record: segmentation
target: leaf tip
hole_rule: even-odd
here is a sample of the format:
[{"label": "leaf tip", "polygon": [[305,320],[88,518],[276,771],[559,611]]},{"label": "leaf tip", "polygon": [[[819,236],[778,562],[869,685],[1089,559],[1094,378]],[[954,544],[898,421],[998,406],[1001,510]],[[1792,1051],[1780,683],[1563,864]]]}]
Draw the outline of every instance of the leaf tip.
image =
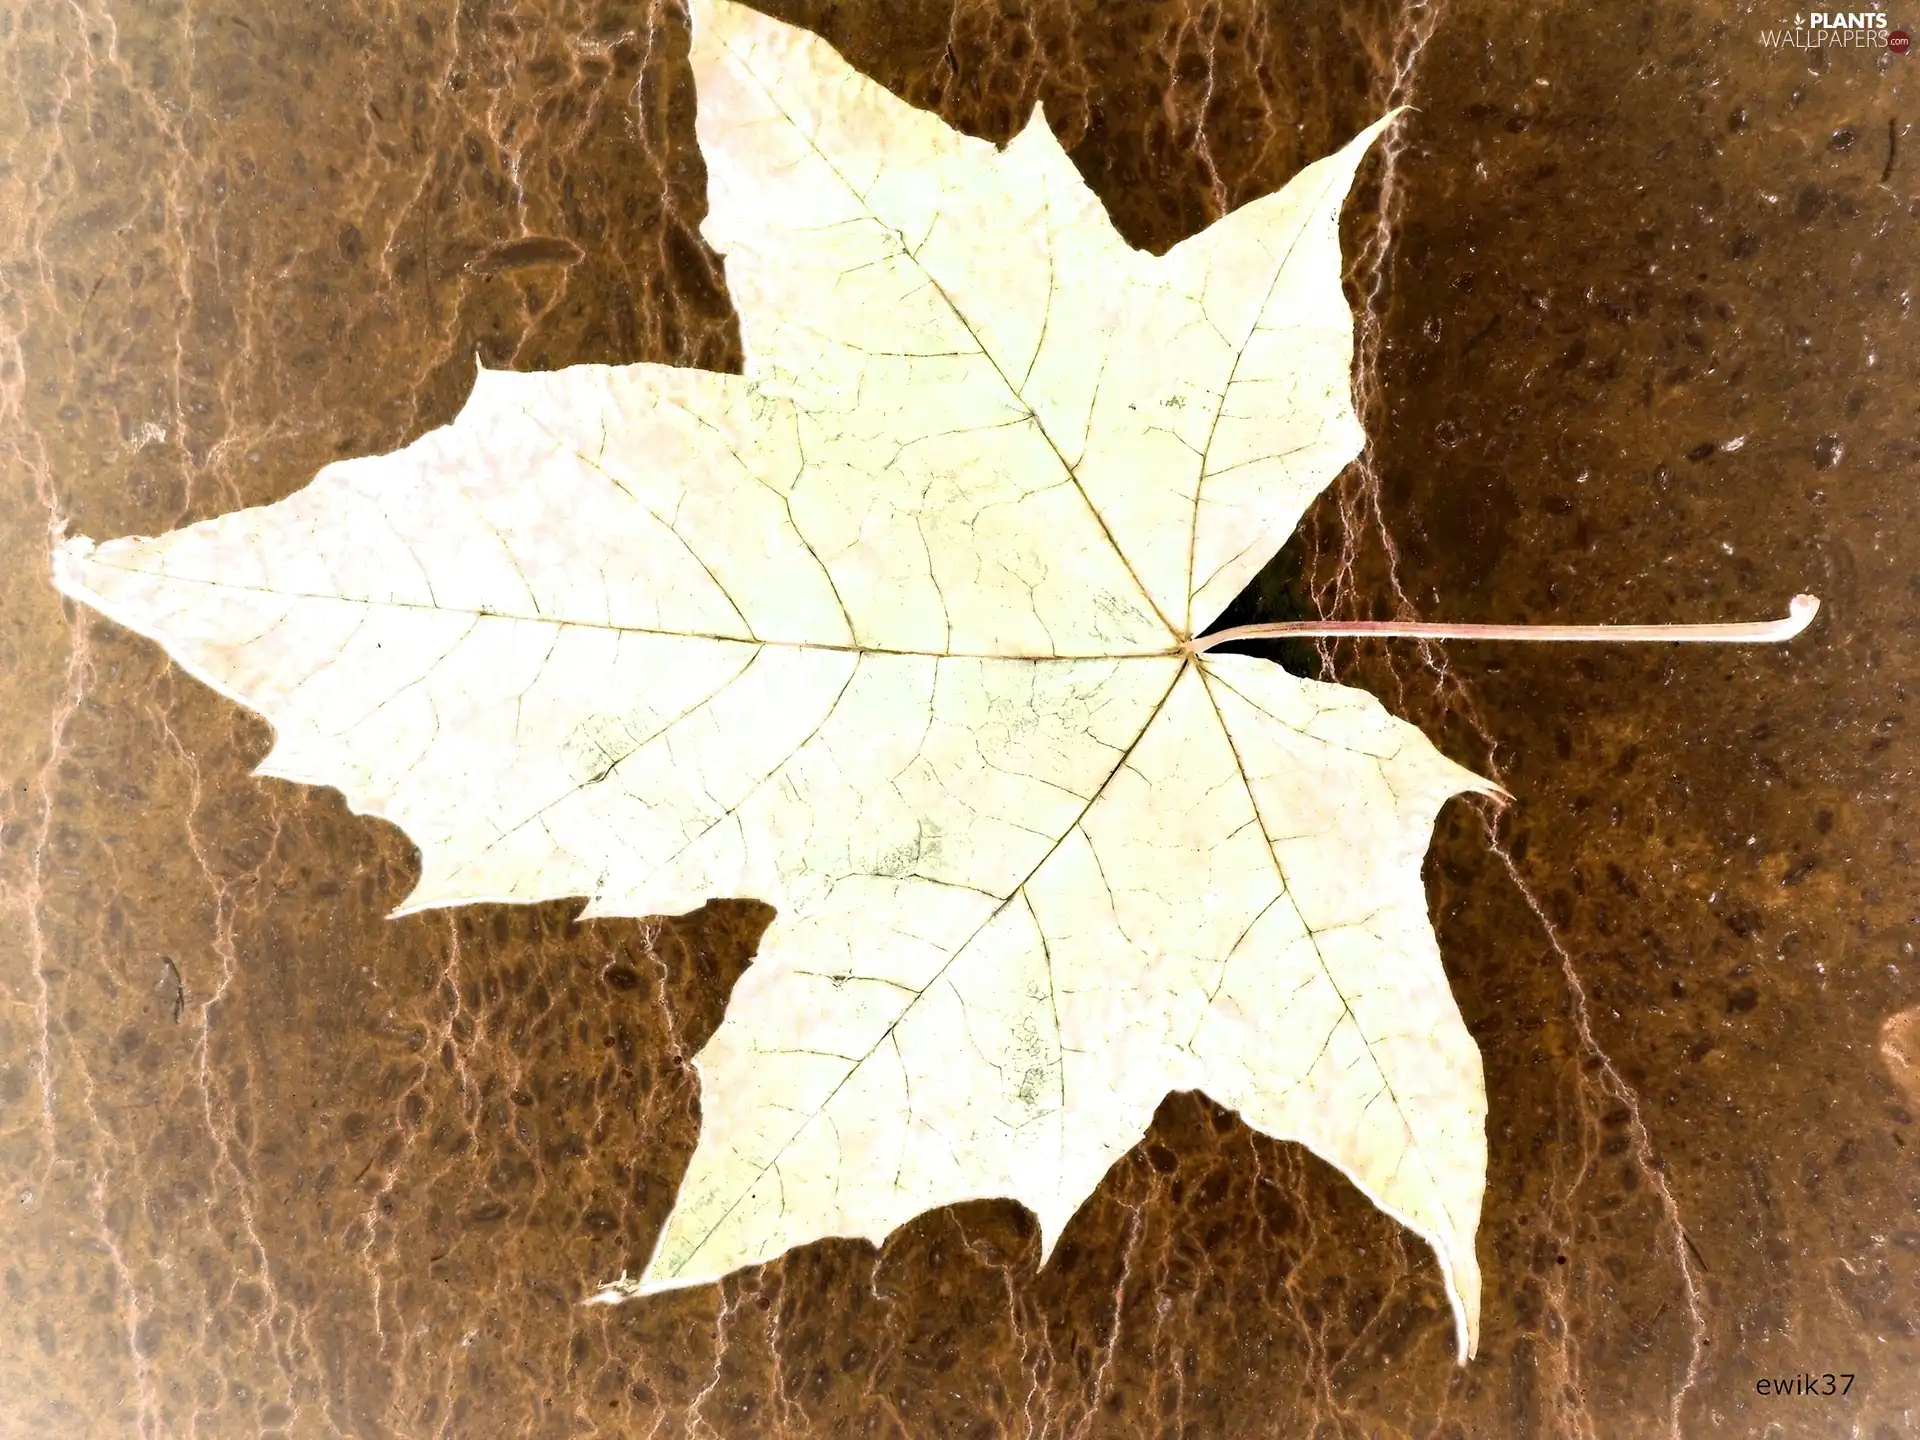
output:
[{"label": "leaf tip", "polygon": [[1360,149],[1370,148],[1372,142],[1393,128],[1401,118],[1413,112],[1414,107],[1402,104],[1388,109],[1375,121],[1363,129],[1355,139],[1363,141]]},{"label": "leaf tip", "polygon": [[1470,771],[1474,782],[1469,788],[1469,792],[1485,795],[1499,806],[1504,806],[1514,801],[1514,795],[1500,784]]},{"label": "leaf tip", "polygon": [[624,1269],[618,1277],[608,1282],[595,1292],[578,1302],[583,1306],[608,1306],[620,1304],[639,1297],[643,1292],[643,1282],[631,1279]]},{"label": "leaf tip", "polygon": [[[582,1305],[613,1305],[679,1290],[714,1284],[722,1278],[723,1271],[686,1266],[684,1256],[681,1270],[671,1274],[663,1273],[661,1266],[661,1250],[673,1228],[676,1212],[662,1232],[653,1254],[639,1276],[633,1276],[625,1269],[581,1301]],[[737,1269],[760,1261],[743,1261],[730,1268]],[[764,1258],[775,1259],[776,1253]]]},{"label": "leaf tip", "polygon": [[53,548],[50,565],[52,583],[61,594],[77,599],[86,599],[88,592],[82,577],[82,569],[97,547],[90,537],[78,536],[64,539]]},{"label": "leaf tip", "polygon": [[1472,1255],[1472,1240],[1469,1235],[1466,1242],[1468,1253],[1464,1266],[1447,1243],[1438,1237],[1429,1235],[1438,1259],[1445,1291],[1454,1323],[1457,1367],[1465,1367],[1477,1354],[1480,1323],[1480,1277],[1477,1261]]}]

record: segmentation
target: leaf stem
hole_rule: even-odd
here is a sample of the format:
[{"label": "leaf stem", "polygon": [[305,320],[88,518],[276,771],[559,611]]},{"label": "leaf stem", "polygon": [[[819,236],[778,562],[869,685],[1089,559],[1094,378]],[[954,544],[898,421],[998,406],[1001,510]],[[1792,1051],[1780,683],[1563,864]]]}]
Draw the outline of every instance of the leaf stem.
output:
[{"label": "leaf stem", "polygon": [[1807,627],[1820,607],[1817,597],[1805,594],[1793,596],[1787,617],[1769,621],[1700,624],[1594,625],[1459,624],[1404,621],[1300,621],[1245,625],[1209,634],[1190,641],[1187,647],[1195,655],[1229,641],[1290,637],[1345,637],[1592,642],[1774,643],[1791,639]]}]

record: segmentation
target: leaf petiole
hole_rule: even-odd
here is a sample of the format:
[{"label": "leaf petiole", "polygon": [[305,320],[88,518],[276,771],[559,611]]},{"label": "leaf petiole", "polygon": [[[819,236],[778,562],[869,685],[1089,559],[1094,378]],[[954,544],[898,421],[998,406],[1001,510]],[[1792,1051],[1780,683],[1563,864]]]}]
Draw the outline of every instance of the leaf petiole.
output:
[{"label": "leaf petiole", "polygon": [[1329,638],[1347,637],[1592,642],[1773,643],[1796,637],[1811,622],[1819,607],[1818,598],[1804,594],[1793,596],[1787,617],[1770,621],[1696,624],[1598,625],[1458,624],[1405,621],[1295,621],[1238,626],[1196,638],[1185,647],[1195,655],[1229,641],[1290,637]]}]

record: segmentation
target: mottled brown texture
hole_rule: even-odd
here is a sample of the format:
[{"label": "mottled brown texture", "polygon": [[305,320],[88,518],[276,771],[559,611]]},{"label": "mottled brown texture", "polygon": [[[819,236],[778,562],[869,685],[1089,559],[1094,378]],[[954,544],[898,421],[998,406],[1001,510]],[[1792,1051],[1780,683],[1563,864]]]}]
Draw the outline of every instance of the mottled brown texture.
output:
[{"label": "mottled brown texture", "polygon": [[[1514,792],[1503,815],[1456,802],[1443,816],[1428,874],[1448,974],[1487,1060],[1492,1171],[1479,1248],[1488,1283],[1481,1356],[1462,1371],[1432,1257],[1322,1164],[1190,1094],[1171,1097],[1038,1273],[1035,1224],[1007,1202],[929,1214],[883,1248],[829,1241],[718,1285],[607,1310],[575,1302],[647,1252],[697,1132],[691,1054],[716,1023],[769,912],[735,901],[678,921],[570,923],[567,903],[382,918],[412,883],[411,847],[328,792],[248,777],[268,734],[113,624],[60,606],[45,578],[50,522],[99,537],[159,530],[290,493],[331,457],[387,450],[452,415],[480,356],[524,369],[634,358],[729,367],[739,356],[720,263],[705,250],[683,17],[674,6],[104,7],[26,2],[0,12],[0,759],[0,1177],[0,1434],[197,1435],[1908,1435],[1920,1428],[1920,1169],[1913,1121],[1916,891],[1910,678],[1920,665],[1913,257],[1920,206],[1910,55],[1782,56],[1732,6],[1567,8],[1460,0],[1443,13],[1240,1],[786,4],[878,78],[972,132],[1006,138],[1037,98],[1131,241],[1161,249],[1333,147],[1394,97],[1421,106],[1348,209],[1373,454],[1324,501],[1242,620],[1309,598],[1340,614],[1394,612],[1457,620],[1686,620],[1776,615],[1800,588],[1827,602],[1809,634],[1777,650],[1339,646],[1334,665]],[[1758,1397],[1760,1376],[1853,1370],[1847,1398]],[[1384,175],[1393,228],[1384,276],[1372,272]]]}]

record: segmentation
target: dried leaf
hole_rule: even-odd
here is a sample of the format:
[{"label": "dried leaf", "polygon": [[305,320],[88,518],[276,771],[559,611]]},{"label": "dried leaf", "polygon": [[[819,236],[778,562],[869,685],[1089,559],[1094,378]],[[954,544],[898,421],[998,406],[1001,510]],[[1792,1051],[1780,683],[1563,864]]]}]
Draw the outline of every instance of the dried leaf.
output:
[{"label": "dried leaf", "polygon": [[1258,659],[1188,650],[1361,444],[1350,397],[1351,319],[1340,288],[1337,212],[1379,123],[1290,182],[1157,259],[1124,244],[1038,114],[1004,151],[958,134],[856,74],[820,39],[719,0],[694,4],[700,140],[709,170],[708,240],[725,255],[748,358],[744,377],[650,365],[482,374],[457,421],[392,455],[333,464],[293,497],[155,538],[68,542],[55,556],[59,587],[162,645],[182,668],[271,721],[277,739],[259,774],[340,788],[357,811],[390,819],[419,845],[423,875],[403,909],[587,895],[586,916],[673,914],[717,896],[759,896],[780,912],[701,1056],[702,1137],[637,1293],[705,1282],[826,1235],[882,1237],[927,1208],[979,1197],[1013,1196],[1039,1216],[1045,1250],[1171,1090],[1201,1089],[1263,1132],[1302,1141],[1435,1247],[1468,1355],[1478,1320],[1477,1224],[1485,1171],[1483,1075],[1440,966],[1418,870],[1437,809],[1454,792],[1488,788],[1362,692],[1298,679]]}]

